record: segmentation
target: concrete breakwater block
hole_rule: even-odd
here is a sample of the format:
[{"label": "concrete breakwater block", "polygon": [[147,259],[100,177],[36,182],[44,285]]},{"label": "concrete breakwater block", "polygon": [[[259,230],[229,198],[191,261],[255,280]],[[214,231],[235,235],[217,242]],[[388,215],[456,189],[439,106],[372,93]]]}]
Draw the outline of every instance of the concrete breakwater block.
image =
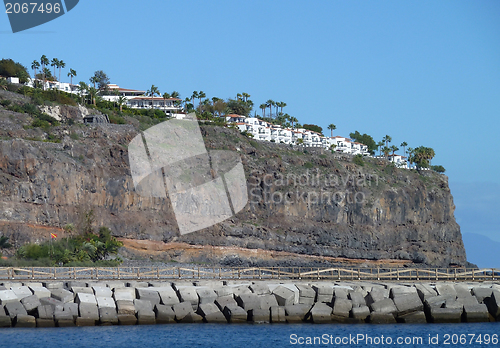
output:
[{"label": "concrete breakwater block", "polygon": [[99,311],[97,305],[91,304],[80,303],[79,306],[79,317],[90,319],[97,321],[99,320]]},{"label": "concrete breakwater block", "polygon": [[182,302],[178,304],[176,304],[172,307],[175,314],[175,318],[177,321],[181,321],[184,317],[193,312],[193,310],[192,305],[188,302]]},{"label": "concrete breakwater block", "polygon": [[331,321],[332,308],[326,304],[321,302],[316,302],[310,311],[312,321],[315,323],[326,323]]},{"label": "concrete breakwater block", "polygon": [[372,312],[369,318],[369,322],[373,324],[389,324],[396,323],[396,321],[394,315],[390,313],[384,312]]},{"label": "concrete breakwater block", "polygon": [[435,297],[437,296],[437,292],[430,286],[426,284],[415,284],[415,288],[417,289],[417,293],[419,296],[422,302],[431,297]]},{"label": "concrete breakwater block", "polygon": [[194,282],[194,285],[198,287],[202,287],[215,288],[222,287],[224,286],[224,282],[220,280],[199,280]]},{"label": "concrete breakwater block", "polygon": [[206,322],[213,323],[218,323],[227,322],[226,318],[216,305],[213,303],[206,303],[204,304],[200,304],[198,310],[198,314],[202,315],[204,318]]},{"label": "concrete breakwater block", "polygon": [[61,288],[58,288],[51,290],[51,297],[54,299],[59,301],[63,303],[72,302],[74,301],[74,294],[71,292],[67,290]]},{"label": "concrete breakwater block", "polygon": [[492,293],[492,295],[487,303],[487,306],[490,314],[498,321],[500,318],[500,291],[495,289]]},{"label": "concrete breakwater block", "polygon": [[347,300],[348,298],[348,293],[349,295],[348,289],[347,289],[344,287],[336,287],[338,286],[334,287],[334,298],[345,299]]},{"label": "concrete breakwater block", "polygon": [[285,308],[283,307],[276,306],[272,306],[270,309],[270,313],[271,323],[285,323],[286,321],[286,317]]},{"label": "concrete breakwater block", "polygon": [[455,291],[456,293],[458,298],[463,297],[467,297],[471,296],[471,290],[467,285],[463,284],[454,284]]},{"label": "concrete breakwater block", "polygon": [[401,286],[394,286],[390,288],[390,290],[389,297],[393,299],[397,297],[406,295],[411,294],[419,295],[417,294],[417,290],[415,287]]},{"label": "concrete breakwater block", "polygon": [[148,300],[135,299],[133,303],[134,303],[135,308],[136,312],[143,311],[153,311],[154,305]]},{"label": "concrete breakwater block", "polygon": [[111,288],[100,286],[93,286],[92,289],[96,298],[99,297],[112,297],[112,292]]},{"label": "concrete breakwater block", "polygon": [[492,288],[480,287],[474,287],[472,290],[473,295],[475,296],[479,303],[484,303],[482,302],[486,299],[489,299],[492,295],[493,290]]},{"label": "concrete breakwater block", "polygon": [[[352,304],[350,300],[339,297],[335,297],[334,301],[333,306],[332,314],[336,316],[347,318],[349,317],[351,309],[352,309]],[[346,292],[346,296],[347,298],[347,294]]]},{"label": "concrete breakwater block", "polygon": [[416,291],[411,293],[409,292],[403,295],[397,293],[393,300],[395,305],[397,309],[398,317],[412,312],[422,311],[424,306],[419,297]]},{"label": "concrete breakwater block", "polygon": [[134,288],[115,288],[113,292],[113,298],[117,301],[134,301],[136,298],[135,292],[136,292]]},{"label": "concrete breakwater block", "polygon": [[249,294],[243,294],[237,297],[236,300],[237,304],[241,307],[247,311],[254,309],[260,309],[261,303],[260,298],[256,295],[252,293],[247,293]]},{"label": "concrete breakwater block", "polygon": [[156,317],[156,323],[160,324],[175,323],[175,313],[172,308],[171,306],[156,304],[154,310]]},{"label": "concrete breakwater block", "polygon": [[41,306],[41,304],[39,298],[35,295],[30,295],[32,296],[24,297],[21,301],[21,302],[28,313],[30,313],[36,310],[37,307]]},{"label": "concrete breakwater block", "polygon": [[270,321],[270,310],[268,309],[264,309],[256,308],[248,311],[248,315],[249,321],[256,323],[269,323]]},{"label": "concrete breakwater block", "polygon": [[94,295],[93,293],[83,293],[79,292],[81,293],[77,293],[75,299],[75,303],[79,304],[82,303],[97,305],[97,300]]},{"label": "concrete breakwater block", "polygon": [[97,305],[99,309],[106,308],[111,308],[115,309],[116,308],[116,304],[112,297],[96,297]]},{"label": "concrete breakwater block", "polygon": [[217,297],[217,295],[214,290],[204,287],[197,287],[196,290],[199,300],[199,305],[204,304],[214,303],[214,302]]},{"label": "concrete breakwater block", "polygon": [[86,287],[82,287],[74,286],[70,288],[73,293],[75,296],[79,293],[89,294],[94,295],[94,292],[92,288]]},{"label": "concrete breakwater block", "polygon": [[296,286],[299,292],[299,303],[306,303],[301,301],[307,301],[307,303],[311,302],[315,302],[314,301],[316,294],[315,290],[310,286],[305,284],[296,284]]},{"label": "concrete breakwater block", "polygon": [[10,302],[5,305],[4,310],[5,308],[6,313],[10,318],[14,318],[18,315],[28,315],[27,311],[21,303],[22,302]]},{"label": "concrete breakwater block", "polygon": [[223,309],[223,313],[226,318],[227,321],[231,323],[239,323],[246,322],[248,318],[248,313],[242,308],[238,306],[225,306]]},{"label": "concrete breakwater block", "polygon": [[389,290],[388,290],[384,288],[372,288],[372,289],[365,298],[366,304],[369,305],[376,302],[381,301],[388,298],[389,296]]},{"label": "concrete breakwater block", "polygon": [[241,295],[252,294],[252,292],[249,287],[252,284],[241,284],[243,285],[238,285],[230,286],[232,289],[234,296],[237,297]]},{"label": "concrete breakwater block", "polygon": [[150,310],[142,310],[137,313],[138,322],[137,320],[138,325],[152,325],[156,324],[156,317],[154,311]]},{"label": "concrete breakwater block", "polygon": [[129,301],[119,300],[120,301],[116,301],[117,311],[118,314],[129,315],[135,315],[136,311],[135,305],[134,305],[133,301]]},{"label": "concrete breakwater block", "polygon": [[74,303],[65,303],[63,309],[64,312],[68,312],[72,314],[73,318],[75,319],[77,318],[79,313],[78,304]]},{"label": "concrete breakwater block", "polygon": [[455,289],[454,284],[450,283],[437,283],[435,287],[436,290],[438,294],[446,297],[452,297],[456,298],[457,296],[456,290]]},{"label": "concrete breakwater block", "polygon": [[68,289],[72,289],[74,287],[83,287],[83,288],[87,287],[87,284],[84,282],[72,280],[71,281],[67,281],[64,285],[65,288]]},{"label": "concrete breakwater block", "polygon": [[348,294],[348,299],[350,299],[352,304],[352,307],[357,307],[366,306],[366,302],[361,292],[357,292],[355,291]]},{"label": "concrete breakwater block", "polygon": [[413,323],[411,324],[427,323],[426,316],[424,312],[422,311],[418,311],[399,316],[397,317],[397,321],[401,323]]},{"label": "concrete breakwater block", "polygon": [[160,297],[157,290],[154,289],[156,288],[136,288],[136,295],[137,299],[145,300],[150,301],[153,305],[158,304],[161,302]]},{"label": "concrete breakwater block", "polygon": [[186,302],[191,304],[193,310],[196,310],[198,306],[198,295],[196,291],[195,287],[179,287],[178,290],[178,294],[181,301],[182,302]]},{"label": "concrete breakwater block", "polygon": [[17,327],[32,328],[36,327],[36,318],[33,316],[24,314],[20,314],[15,317],[14,322],[14,326]]},{"label": "concrete breakwater block", "polygon": [[51,291],[41,286],[29,286],[29,288],[35,296],[36,295],[38,298],[51,297]]},{"label": "concrete breakwater block", "polygon": [[44,287],[50,290],[57,289],[63,289],[64,287],[64,283],[61,281],[54,281],[50,282],[44,282],[42,283]]},{"label": "concrete breakwater block", "polygon": [[172,287],[164,287],[160,288],[156,288],[158,289],[158,293],[160,297],[161,304],[165,305],[172,306],[175,304],[180,303],[180,301],[177,295],[177,294]]},{"label": "concrete breakwater block", "polygon": [[485,304],[466,304],[465,306],[464,304],[463,317],[463,321],[468,322],[488,322],[489,320],[489,315],[487,307]]},{"label": "concrete breakwater block", "polygon": [[438,308],[434,307],[430,309],[430,315],[432,323],[460,323],[462,315],[462,309],[456,308]]},{"label": "concrete breakwater block", "polygon": [[11,290],[0,290],[0,305],[4,305],[11,302],[18,302],[19,300],[16,294]]},{"label": "concrete breakwater block", "polygon": [[388,313],[393,314],[397,313],[398,311],[392,299],[388,298],[375,302],[370,305],[370,308],[372,312],[384,313]]},{"label": "concrete breakwater block", "polygon": [[46,319],[51,320],[53,319],[55,310],[53,306],[47,305],[41,305],[37,307],[37,317],[41,319]]},{"label": "concrete breakwater block", "polygon": [[126,284],[124,282],[120,281],[107,281],[107,286],[112,290],[119,288],[125,288],[126,286]]},{"label": "concrete breakwater block", "polygon": [[214,288],[214,290],[217,295],[217,297],[233,296],[233,288],[229,286],[223,286],[225,287],[220,287]]},{"label": "concrete breakwater block", "polygon": [[102,326],[103,325],[117,325],[118,323],[118,319],[117,312],[115,308],[105,307],[101,308],[99,308],[99,320]]},{"label": "concrete breakwater block", "polygon": [[193,312],[190,312],[179,322],[184,323],[202,323],[203,321],[203,317]]},{"label": "concrete breakwater block", "polygon": [[260,299],[260,308],[263,309],[268,309],[272,307],[279,306],[276,296],[271,294],[266,294],[268,295],[261,295],[257,297]]},{"label": "concrete breakwater block", "polygon": [[366,320],[370,315],[370,309],[367,307],[369,306],[363,305],[365,306],[353,307],[350,312],[350,317],[354,318],[355,319]]},{"label": "concrete breakwater block", "polygon": [[145,288],[149,287],[149,284],[147,282],[135,281],[130,281],[125,285],[130,288]]},{"label": "concrete breakwater block", "polygon": [[214,303],[218,306],[221,311],[227,306],[231,306],[233,307],[238,306],[237,302],[236,301],[232,295],[231,296],[227,296],[219,297],[216,299]]},{"label": "concrete breakwater block", "polygon": [[43,328],[51,327],[55,327],[55,321],[52,319],[48,319],[36,318],[36,327],[45,327]]},{"label": "concrete breakwater block", "polygon": [[55,311],[54,315],[54,319],[56,323],[56,326],[61,327],[68,327],[75,326],[74,321],[74,319],[72,313],[65,311]]},{"label": "concrete breakwater block", "polygon": [[117,314],[119,326],[120,325],[136,325],[137,323],[137,319],[135,315],[123,314]]},{"label": "concrete breakwater block", "polygon": [[[299,303],[300,293],[297,287],[292,283],[286,283],[279,285],[290,290],[294,293],[294,302],[295,304]],[[272,290],[273,294],[275,289]]]},{"label": "concrete breakwater block", "polygon": [[91,326],[95,326],[96,324],[96,320],[88,318],[77,317],[75,321],[75,325],[79,327]]},{"label": "concrete breakwater block", "polygon": [[257,282],[253,284],[249,286],[249,287],[252,292],[253,293],[257,295],[263,295],[270,294],[271,292],[267,283],[259,282]]},{"label": "concrete breakwater block", "polygon": [[334,290],[333,289],[333,285],[319,284],[315,284],[311,287],[315,290],[316,294],[316,298],[315,301],[317,302],[326,303],[330,303],[332,302]]},{"label": "concrete breakwater block", "polygon": [[31,290],[30,290],[28,286],[22,286],[18,287],[11,287],[11,290],[14,292],[18,299],[22,299],[26,297],[34,295],[33,294]]},{"label": "concrete breakwater block", "polygon": [[276,289],[273,290],[274,297],[275,296],[279,306],[284,306],[291,305],[298,302],[295,301],[295,294],[292,290],[287,287],[279,285]]},{"label": "concrete breakwater block", "polygon": [[287,322],[291,323],[295,323],[305,321],[309,319],[309,314],[312,307],[312,305],[302,304],[295,304],[291,305],[285,306],[285,313]]}]

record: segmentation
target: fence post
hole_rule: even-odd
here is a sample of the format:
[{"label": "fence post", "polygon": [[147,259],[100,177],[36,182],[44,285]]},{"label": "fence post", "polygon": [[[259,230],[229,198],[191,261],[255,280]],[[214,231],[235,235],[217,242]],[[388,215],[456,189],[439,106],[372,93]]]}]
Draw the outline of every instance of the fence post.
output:
[{"label": "fence post", "polygon": [[181,272],[179,267],[177,268],[178,270],[178,276],[180,280],[181,278]]},{"label": "fence post", "polygon": [[157,268],[157,279],[160,279],[159,266]]},{"label": "fence post", "polygon": [[278,267],[278,279],[281,279],[280,271],[280,267]]},{"label": "fence post", "polygon": [[141,279],[140,273],[140,269],[138,266],[137,271],[137,279]]},{"label": "fence post", "polygon": [[258,269],[259,271],[259,279],[262,279],[261,270],[260,266]]},{"label": "fence post", "polygon": [[219,267],[219,279],[223,278],[221,276],[221,267]]},{"label": "fence post", "polygon": [[240,271],[240,267],[238,267],[238,279],[241,279]]},{"label": "fence post", "polygon": [[320,279],[320,271],[318,267],[317,272],[317,278]]},{"label": "fence post", "polygon": [[200,279],[200,269],[198,265],[197,269],[198,279]]},{"label": "fence post", "polygon": [[399,272],[399,268],[397,268],[397,278],[398,282],[400,279]]},{"label": "fence post", "polygon": [[457,279],[457,271],[455,267],[454,272],[454,276],[456,282]]},{"label": "fence post", "polygon": [[99,269],[95,268],[96,275],[96,279],[99,279],[98,274],[98,270]]},{"label": "fence post", "polygon": [[34,279],[34,267],[32,267],[31,270],[32,271],[31,274],[32,272],[31,278]]},{"label": "fence post", "polygon": [[435,272],[436,282],[438,279],[438,271],[436,267]]},{"label": "fence post", "polygon": [[54,279],[57,279],[56,272],[56,267],[54,267]]},{"label": "fence post", "polygon": [[301,279],[301,269],[299,266],[298,271],[299,279]]},{"label": "fence post", "polygon": [[120,272],[120,267],[117,267],[117,271],[118,279],[121,279]]},{"label": "fence post", "polygon": [[474,282],[475,278],[475,272],[473,268],[472,270],[472,279]]},{"label": "fence post", "polygon": [[380,274],[380,269],[381,268],[377,267],[377,280],[380,280],[380,275],[379,272]]},{"label": "fence post", "polygon": [[359,267],[358,270],[358,280],[361,280],[360,271]]}]

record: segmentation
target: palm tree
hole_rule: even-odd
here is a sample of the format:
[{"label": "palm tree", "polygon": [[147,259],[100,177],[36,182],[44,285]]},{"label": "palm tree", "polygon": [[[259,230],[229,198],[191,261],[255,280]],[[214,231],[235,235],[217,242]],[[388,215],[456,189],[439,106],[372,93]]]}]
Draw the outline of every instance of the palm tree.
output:
[{"label": "palm tree", "polygon": [[89,87],[88,90],[88,92],[91,98],[93,104],[96,106],[96,97],[98,93],[98,89],[97,89],[94,87]]},{"label": "palm tree", "polygon": [[382,146],[383,148],[384,143],[383,141],[379,141],[376,145],[378,147],[379,151],[379,155],[381,156],[382,150]]},{"label": "palm tree", "polygon": [[65,68],[66,64],[61,59],[59,62],[58,60],[57,68],[59,68],[59,82],[61,82],[61,68]]},{"label": "palm tree", "polygon": [[123,104],[127,101],[127,98],[121,95],[120,95],[117,100],[117,102],[119,106],[120,112],[122,112],[122,108]]},{"label": "palm tree", "polygon": [[269,118],[272,118],[272,107],[274,106],[275,102],[273,100],[269,99],[266,103],[266,106],[270,108],[270,111]]},{"label": "palm tree", "polygon": [[333,137],[333,130],[336,130],[336,125],[332,124],[330,124],[329,126],[328,124],[328,129],[331,130],[331,137]]},{"label": "palm tree", "polygon": [[166,109],[167,102],[166,104],[166,100],[171,98],[171,95],[168,93],[164,93],[162,97],[163,97],[164,101],[164,105]]},{"label": "palm tree", "polygon": [[236,99],[236,100],[241,101],[242,99],[242,94],[238,93],[237,92]]},{"label": "palm tree", "polygon": [[435,151],[431,148],[425,148],[425,155],[426,157],[429,161],[429,165],[431,165],[431,162],[432,160],[435,156]]},{"label": "palm tree", "polygon": [[392,138],[388,135],[387,135],[381,140],[385,142],[386,146],[387,147],[388,147],[388,143],[392,141]]},{"label": "palm tree", "polygon": [[67,75],[69,77],[70,77],[71,80],[70,85],[72,85],[72,78],[77,76],[77,74],[75,70],[71,69],[70,70]]},{"label": "palm tree", "polygon": [[35,60],[32,63],[31,67],[34,71],[34,87],[36,87],[36,70],[40,67],[40,63]]},{"label": "palm tree", "polygon": [[262,110],[263,116],[261,117],[265,118],[265,111],[267,107],[267,106],[264,102],[263,104],[260,104],[259,108]]},{"label": "palm tree", "polygon": [[206,97],[206,94],[202,91],[201,90],[198,94],[199,104],[199,108],[201,104],[201,99],[202,99]]},{"label": "palm tree", "polygon": [[92,84],[93,82],[93,86],[95,89],[95,85],[98,81],[98,78],[96,76],[92,76],[89,80]]},{"label": "palm tree", "polygon": [[392,150],[392,154],[394,157],[395,152],[399,150],[399,148],[397,146],[393,145],[390,147],[391,152]]},{"label": "palm tree", "polygon": [[54,78],[56,74],[55,70],[56,68],[59,64],[59,60],[57,58],[53,58],[51,61],[50,65],[54,67],[54,76],[53,74]]},{"label": "palm tree", "polygon": [[82,101],[82,105],[83,103],[83,98],[84,92],[86,92],[87,91],[89,87],[88,86],[85,82],[81,81],[77,87],[80,94]]},{"label": "palm tree", "polygon": [[387,160],[389,154],[391,150],[389,147],[385,146],[386,147],[383,147],[382,151],[384,154]]},{"label": "palm tree", "polygon": [[283,108],[287,106],[288,105],[284,102],[281,101],[277,103],[280,108],[280,112],[283,113]]},{"label": "palm tree", "polygon": [[194,109],[194,99],[199,97],[197,96],[199,95],[197,91],[193,91],[192,98],[191,96],[193,107]]},{"label": "palm tree", "polygon": [[49,63],[49,62],[48,58],[44,55],[42,55],[40,59],[40,63],[42,67],[43,77],[43,91],[45,88],[45,68]]},{"label": "palm tree", "polygon": [[154,85],[152,85],[150,89],[147,91],[146,95],[151,97],[151,108],[153,108],[153,103],[155,94],[156,95],[160,95],[159,89]]},{"label": "palm tree", "polygon": [[410,163],[410,167],[413,163],[413,155],[414,149],[409,147],[408,150],[408,160]]},{"label": "palm tree", "polygon": [[180,93],[176,91],[174,91],[170,94],[171,98],[178,98],[180,97]]},{"label": "palm tree", "polygon": [[247,102],[248,98],[250,98],[250,95],[247,93],[243,92],[242,94],[242,98],[243,97],[245,102]]},{"label": "palm tree", "polygon": [[406,157],[406,146],[408,146],[408,145],[405,141],[401,143],[400,146],[404,148],[404,154]]}]

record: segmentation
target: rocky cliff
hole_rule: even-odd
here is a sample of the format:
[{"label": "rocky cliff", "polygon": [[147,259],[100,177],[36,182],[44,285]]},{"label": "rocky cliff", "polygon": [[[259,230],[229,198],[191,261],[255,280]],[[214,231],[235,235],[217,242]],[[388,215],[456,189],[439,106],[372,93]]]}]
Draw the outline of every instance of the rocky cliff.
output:
[{"label": "rocky cliff", "polygon": [[[446,176],[430,172],[419,172],[393,168],[382,160],[368,159],[361,165],[353,163],[351,158],[316,149],[293,148],[286,145],[260,142],[241,135],[237,130],[206,125],[201,128],[207,150],[222,149],[240,153],[247,177],[249,203],[235,216],[210,228],[180,236],[169,198],[148,198],[136,194],[130,172],[127,145],[139,133],[137,122],[131,119],[129,125],[107,125],[90,126],[81,124],[82,109],[65,106],[55,111],[65,118],[76,121],[71,126],[66,123],[49,131],[62,142],[58,143],[40,141],[48,136],[44,131],[27,127],[32,121],[29,115],[11,112],[0,105],[0,230],[17,245],[49,238],[50,230],[64,234],[62,227],[70,223],[78,227],[92,210],[95,226],[107,225],[116,236],[129,239],[216,247],[203,255],[203,260],[216,258],[221,264],[234,265],[249,263],[272,263],[272,259],[261,260],[257,252],[250,258],[237,250],[263,250],[296,255],[292,264],[301,264],[300,255],[312,255],[320,257],[377,260],[384,259],[405,260],[424,265],[435,266],[464,265],[466,260],[460,229],[454,218],[454,206]],[[181,256],[182,251],[170,248],[163,258],[169,260]],[[214,253],[225,248],[231,252]],[[278,260],[286,263],[286,257]]]}]

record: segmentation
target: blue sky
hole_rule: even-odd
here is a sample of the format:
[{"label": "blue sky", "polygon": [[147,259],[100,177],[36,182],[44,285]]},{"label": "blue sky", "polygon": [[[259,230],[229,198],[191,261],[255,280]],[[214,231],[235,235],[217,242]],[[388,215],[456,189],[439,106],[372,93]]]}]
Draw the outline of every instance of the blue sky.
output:
[{"label": "blue sky", "polygon": [[[21,33],[12,35],[6,13],[0,14],[0,55],[28,65],[43,54],[61,59],[78,74],[74,81],[87,81],[95,70],[102,69],[110,76],[112,82],[126,88],[147,89],[154,83],[163,92],[179,91],[182,97],[190,96],[194,90],[203,90],[209,97],[234,98],[237,93],[248,92],[257,106],[269,99],[287,102],[284,112],[298,118],[301,123],[315,123],[325,128],[330,122],[337,125],[336,134],[346,136],[355,130],[372,135],[377,141],[387,134],[392,136],[394,145],[406,141],[412,147],[423,145],[434,148],[437,155],[433,162],[446,167],[457,208],[456,215],[464,233],[478,233],[500,242],[496,213],[500,205],[500,167],[496,143],[500,120],[500,1],[295,1],[291,0],[259,1],[131,1],[110,1],[82,0],[71,12],[53,21]],[[470,202],[481,202],[481,210]]]}]

